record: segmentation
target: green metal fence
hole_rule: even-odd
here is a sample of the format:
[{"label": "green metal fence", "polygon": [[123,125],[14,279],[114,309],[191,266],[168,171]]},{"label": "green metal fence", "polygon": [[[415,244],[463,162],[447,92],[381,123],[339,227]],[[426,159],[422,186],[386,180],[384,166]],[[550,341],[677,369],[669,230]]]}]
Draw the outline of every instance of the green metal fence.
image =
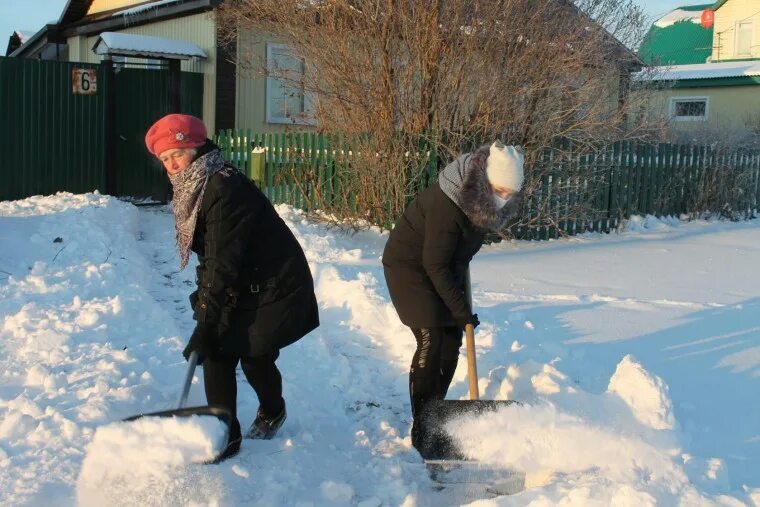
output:
[{"label": "green metal fence", "polygon": [[[166,190],[168,182],[164,172],[157,160],[146,151],[144,140],[145,134],[152,124],[170,111],[169,97],[166,92],[169,88],[169,71],[164,71],[125,68],[120,70],[116,77],[116,150],[117,172],[117,194],[123,196],[160,196]],[[202,118],[203,75],[198,73],[182,73],[181,98],[182,112]]]},{"label": "green metal fence", "polygon": [[[106,95],[109,83],[102,65],[0,57],[0,153],[4,154],[0,167],[0,200],[18,199],[37,194],[49,194],[61,191],[79,193],[95,190],[106,191],[105,133]],[[114,78],[116,101],[116,154],[117,196],[147,196],[165,193],[166,177],[144,147],[144,134],[151,123],[169,112],[169,74],[167,70],[119,69]],[[182,103],[184,112],[200,116],[203,96],[203,76],[195,73],[182,73]],[[90,95],[73,94],[73,69],[93,69],[96,76],[97,93]]]},{"label": "green metal fence", "polygon": [[[545,239],[591,231],[607,232],[618,227],[621,220],[637,214],[667,216],[704,211],[723,211],[709,208],[718,202],[735,213],[753,214],[760,204],[760,154],[755,152],[728,152],[701,146],[619,142],[590,151],[568,141],[559,141],[546,151],[531,172],[520,221],[511,231],[516,237],[528,239]],[[272,202],[289,204],[305,209],[315,208],[317,190],[321,199],[351,199],[341,189],[342,179],[351,176],[352,152],[347,140],[339,136],[308,133],[264,134],[253,133],[249,130],[221,130],[216,139],[226,157],[257,182]],[[417,153],[418,171],[410,186],[409,197],[434,181],[442,163],[433,150]],[[706,187],[715,184],[718,178],[736,178],[730,194],[718,196],[712,201],[700,202]]]},{"label": "green metal fence", "polygon": [[102,92],[96,95],[73,95],[72,90],[72,72],[75,67],[96,69],[98,82],[103,83],[103,74],[100,66],[8,58],[0,58],[0,153],[4,154],[0,165],[0,200],[14,199],[36,194],[49,194],[61,190],[83,192],[104,188],[105,181],[104,162],[104,139],[102,125],[105,106]]}]

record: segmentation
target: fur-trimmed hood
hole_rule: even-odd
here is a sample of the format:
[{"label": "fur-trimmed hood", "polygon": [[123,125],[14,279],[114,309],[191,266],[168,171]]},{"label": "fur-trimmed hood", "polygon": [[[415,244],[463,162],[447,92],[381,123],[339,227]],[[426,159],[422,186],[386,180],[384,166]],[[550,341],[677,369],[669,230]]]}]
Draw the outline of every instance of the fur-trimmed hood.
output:
[{"label": "fur-trimmed hood", "polygon": [[504,229],[511,218],[519,212],[522,194],[520,193],[513,195],[502,209],[497,209],[493,196],[493,192],[486,173],[486,161],[489,155],[490,145],[484,145],[474,152],[463,155],[445,167],[439,176],[439,185],[447,196],[461,209],[474,225],[482,229],[499,232]]}]

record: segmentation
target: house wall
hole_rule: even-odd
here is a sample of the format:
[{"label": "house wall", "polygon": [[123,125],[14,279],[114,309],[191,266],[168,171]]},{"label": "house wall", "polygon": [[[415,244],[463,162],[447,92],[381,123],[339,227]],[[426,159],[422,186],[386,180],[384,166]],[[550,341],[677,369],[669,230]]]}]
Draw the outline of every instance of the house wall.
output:
[{"label": "house wall", "polygon": [[93,0],[93,1],[88,11],[88,15],[115,9],[126,8],[143,3],[146,0]]},{"label": "house wall", "polygon": [[671,99],[681,97],[709,97],[707,121],[672,121],[671,125],[674,130],[685,132],[704,129],[722,130],[728,132],[734,129],[742,128],[748,123],[760,124],[760,85],[746,85],[744,86],[732,86],[689,88],[678,88],[655,92],[655,97],[650,105],[652,113],[658,116],[669,116]]},{"label": "house wall", "polygon": [[[752,58],[760,58],[760,4],[755,0],[729,0],[715,12],[715,23],[714,28],[712,61]],[[753,31],[750,56],[741,56],[736,54],[737,25],[739,21],[753,22]]]},{"label": "house wall", "polygon": [[[161,37],[192,42],[202,49],[208,56],[207,60],[183,61],[181,66],[183,71],[196,72],[204,74],[204,92],[203,119],[209,132],[215,132],[216,67],[216,23],[214,14],[209,12],[132,27],[127,27],[119,31],[123,33]],[[102,57],[94,53],[92,49],[99,36],[73,37],[68,39],[69,49],[69,60],[92,63],[100,63]]]},{"label": "house wall", "polygon": [[253,132],[262,133],[309,130],[313,127],[297,124],[267,123],[266,118],[266,78],[263,73],[266,63],[267,43],[278,43],[275,37],[268,37],[249,32],[240,34],[237,46],[237,56],[238,66],[236,79],[237,87],[235,124],[236,128],[250,128]]}]

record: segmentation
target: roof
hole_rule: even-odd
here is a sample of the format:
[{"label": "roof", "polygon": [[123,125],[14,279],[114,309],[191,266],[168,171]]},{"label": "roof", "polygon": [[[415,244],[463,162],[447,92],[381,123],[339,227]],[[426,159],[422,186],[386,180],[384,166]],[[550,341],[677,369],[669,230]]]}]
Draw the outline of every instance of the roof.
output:
[{"label": "roof", "polygon": [[9,56],[12,57],[21,57],[26,56],[24,52],[41,50],[45,45],[49,43],[49,39],[55,39],[55,25],[50,24],[46,24],[37,32],[30,37],[20,46],[13,51]]},{"label": "roof", "polygon": [[725,4],[728,0],[719,0],[712,6],[712,10],[717,10]]},{"label": "roof", "polygon": [[760,76],[760,61],[745,61],[741,62],[729,62],[671,66],[656,67],[650,70],[646,73],[638,73],[635,78],[642,81],[646,80],[651,81],[676,81],[706,79],[717,79]]},{"label": "roof", "polygon": [[674,24],[681,21],[687,20],[697,24],[701,23],[701,12],[710,7],[714,4],[710,3],[711,4],[702,4],[678,7],[656,21],[654,25],[663,28]]},{"label": "roof", "polygon": [[68,1],[61,14],[58,24],[61,25],[67,24],[83,18],[87,13],[93,0],[68,0]]},{"label": "roof", "polygon": [[16,30],[14,33],[19,39],[22,44],[26,42],[29,39],[36,33],[34,32]]},{"label": "roof", "polygon": [[10,56],[17,49],[21,46],[30,38],[35,34],[25,31],[15,30],[9,38],[8,44],[5,51],[5,56]]},{"label": "roof", "polygon": [[108,54],[138,56],[142,57],[181,60],[196,58],[207,59],[206,53],[196,45],[186,41],[150,36],[111,32],[102,32],[92,49],[98,54]]},{"label": "roof", "polygon": [[648,65],[679,65],[705,63],[712,53],[713,39],[713,28],[707,29],[690,21],[681,21],[665,27],[653,25],[645,37],[639,49],[639,55]]},{"label": "roof", "polygon": [[654,22],[641,44],[638,52],[640,57],[649,65],[680,65],[705,63],[712,54],[713,38],[713,28],[704,28],[701,24],[701,14],[706,8],[710,8],[713,3],[682,6],[672,10]]},{"label": "roof", "polygon": [[127,27],[133,27],[186,16],[200,12],[206,12],[218,6],[221,0],[161,0],[143,1],[134,6],[87,14],[90,5],[93,0],[70,0],[59,22],[61,32],[65,37],[98,35],[102,32],[114,32]]}]

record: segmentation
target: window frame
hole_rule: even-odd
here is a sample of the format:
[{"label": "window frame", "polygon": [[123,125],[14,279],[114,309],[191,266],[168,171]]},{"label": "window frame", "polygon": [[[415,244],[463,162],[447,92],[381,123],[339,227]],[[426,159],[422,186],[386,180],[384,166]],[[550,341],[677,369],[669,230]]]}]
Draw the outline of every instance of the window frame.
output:
[{"label": "window frame", "polygon": [[[269,75],[269,69],[274,57],[274,53],[279,50],[288,50],[289,46],[285,44],[268,42],[266,45],[266,61],[267,73],[265,87],[265,123],[278,124],[314,125],[312,102],[310,94],[306,90],[302,90],[303,96],[303,111],[300,112],[307,117],[280,117],[274,115],[272,98],[273,87],[276,81],[281,81],[276,77]],[[308,65],[302,59],[303,75],[307,72]]]},{"label": "window frame", "polygon": [[[670,97],[670,117],[673,121],[686,122],[704,122],[708,121],[710,112],[710,96],[679,96],[679,97]],[[705,112],[704,116],[676,116],[676,104],[679,102],[705,102]]]},{"label": "window frame", "polygon": [[[752,57],[752,53],[754,37],[754,20],[749,21],[745,20],[737,21],[736,26],[736,33],[734,51],[736,57]],[[739,44],[741,33],[741,28],[743,25],[747,25],[750,27],[749,32],[749,47],[747,52],[740,52]]]}]

